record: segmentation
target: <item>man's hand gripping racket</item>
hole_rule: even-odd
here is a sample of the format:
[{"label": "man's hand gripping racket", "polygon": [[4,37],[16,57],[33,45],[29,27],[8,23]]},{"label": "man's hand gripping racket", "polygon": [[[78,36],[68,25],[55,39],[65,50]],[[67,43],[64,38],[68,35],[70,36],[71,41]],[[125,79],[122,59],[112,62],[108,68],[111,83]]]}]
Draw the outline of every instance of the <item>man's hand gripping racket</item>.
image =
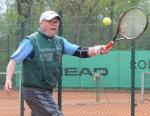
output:
[{"label": "man's hand gripping racket", "polygon": [[[148,21],[148,17],[142,8],[138,7],[134,7],[130,9],[129,9],[121,15],[120,20],[119,18],[117,30],[115,36],[114,36],[112,41],[107,44],[103,49],[104,50],[111,49],[113,45],[113,43],[119,40],[126,39],[135,39],[142,35],[145,31],[147,27],[149,22]],[[116,39],[118,34],[119,34],[124,38]]]}]

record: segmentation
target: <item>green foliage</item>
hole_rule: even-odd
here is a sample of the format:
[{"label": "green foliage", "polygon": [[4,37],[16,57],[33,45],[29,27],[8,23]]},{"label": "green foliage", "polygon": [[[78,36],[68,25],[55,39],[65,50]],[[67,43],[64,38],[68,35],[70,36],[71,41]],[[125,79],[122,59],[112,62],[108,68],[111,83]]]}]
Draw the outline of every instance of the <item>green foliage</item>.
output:
[{"label": "green foliage", "polygon": [[[88,46],[92,46],[98,43],[102,43],[105,44],[112,39],[113,35],[114,32],[115,34],[118,19],[121,14],[128,9],[135,6],[139,6],[145,9],[145,11],[150,11],[149,8],[147,0],[104,0],[106,1],[100,0],[65,0],[61,2],[62,1],[53,1],[53,9],[60,9],[63,11],[64,15],[63,17],[64,21],[64,37],[68,38],[71,41],[81,45]],[[112,24],[111,26],[107,28],[102,25],[102,19],[107,16],[111,18],[112,20]],[[149,49],[144,46],[148,46],[146,41],[142,42],[142,46],[140,43],[143,39],[140,39],[140,41],[137,40],[137,48],[143,47],[142,48],[147,49]],[[122,50],[130,49],[130,42],[132,41],[126,41],[124,45],[120,46],[119,49],[124,49]],[[149,35],[150,34],[146,33],[142,36],[145,40],[149,38]],[[114,46],[114,50],[119,48]],[[146,13],[149,14],[150,14],[150,13]]]},{"label": "green foliage", "polygon": [[[18,0],[14,3],[9,4],[9,7],[3,17],[1,15],[0,32],[0,62],[3,66],[0,70],[4,70],[11,54],[15,51],[21,39],[25,36],[37,30],[39,26],[39,18],[41,13],[46,10],[54,10],[58,12],[61,10],[63,11],[63,36],[70,41],[78,44],[82,46],[92,46],[98,44],[105,44],[111,40],[115,31],[116,31],[117,21],[120,15],[126,10],[134,6],[139,6],[143,8],[149,16],[150,14],[150,9],[148,0],[43,0],[37,0],[27,1],[26,0],[27,4],[20,2],[22,0]],[[139,49],[150,49],[149,43],[150,39],[150,35],[149,33],[150,29],[149,26],[145,34],[140,38],[142,39],[137,39],[136,47]],[[126,50],[130,49],[130,41],[122,41],[116,44],[113,49],[120,50]],[[109,27],[104,27],[102,23],[103,18],[107,16],[112,19],[112,25]],[[31,10],[28,9],[21,13],[25,14],[27,15],[20,15],[18,9],[19,3],[23,3],[24,7],[20,7],[21,11],[24,8],[30,8],[25,6],[31,5]]]}]

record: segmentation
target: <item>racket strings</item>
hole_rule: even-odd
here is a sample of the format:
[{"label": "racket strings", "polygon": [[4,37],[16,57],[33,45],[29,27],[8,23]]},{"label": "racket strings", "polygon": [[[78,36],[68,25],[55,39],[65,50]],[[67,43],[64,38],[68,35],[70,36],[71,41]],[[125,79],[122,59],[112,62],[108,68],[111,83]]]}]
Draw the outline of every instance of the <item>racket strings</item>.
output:
[{"label": "racket strings", "polygon": [[137,37],[142,34],[143,30],[144,31],[147,24],[147,18],[144,12],[140,9],[133,9],[129,11],[122,17],[120,24],[120,34],[126,38],[129,39],[133,39]]}]

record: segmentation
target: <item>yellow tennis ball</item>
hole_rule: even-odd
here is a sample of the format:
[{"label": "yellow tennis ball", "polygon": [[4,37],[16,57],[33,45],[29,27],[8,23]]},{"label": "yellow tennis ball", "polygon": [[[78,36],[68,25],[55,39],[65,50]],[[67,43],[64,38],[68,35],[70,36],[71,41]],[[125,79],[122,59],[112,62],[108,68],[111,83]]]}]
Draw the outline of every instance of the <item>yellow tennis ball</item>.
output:
[{"label": "yellow tennis ball", "polygon": [[111,25],[111,21],[112,22],[110,18],[109,17],[105,17],[103,20],[103,24],[104,26],[108,26]]}]

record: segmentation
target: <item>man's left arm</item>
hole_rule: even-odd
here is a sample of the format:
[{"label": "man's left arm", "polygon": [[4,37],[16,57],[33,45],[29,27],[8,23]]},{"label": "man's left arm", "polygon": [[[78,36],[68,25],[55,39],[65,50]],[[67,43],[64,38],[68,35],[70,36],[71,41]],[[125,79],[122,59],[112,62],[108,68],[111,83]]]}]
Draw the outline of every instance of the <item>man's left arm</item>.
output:
[{"label": "man's left arm", "polygon": [[110,49],[106,49],[106,45],[102,45],[91,47],[81,47],[75,44],[70,43],[70,42],[65,39],[64,40],[64,50],[65,54],[66,54],[79,57],[81,58],[85,58],[94,56],[98,54],[106,54],[110,51],[111,47]]}]

